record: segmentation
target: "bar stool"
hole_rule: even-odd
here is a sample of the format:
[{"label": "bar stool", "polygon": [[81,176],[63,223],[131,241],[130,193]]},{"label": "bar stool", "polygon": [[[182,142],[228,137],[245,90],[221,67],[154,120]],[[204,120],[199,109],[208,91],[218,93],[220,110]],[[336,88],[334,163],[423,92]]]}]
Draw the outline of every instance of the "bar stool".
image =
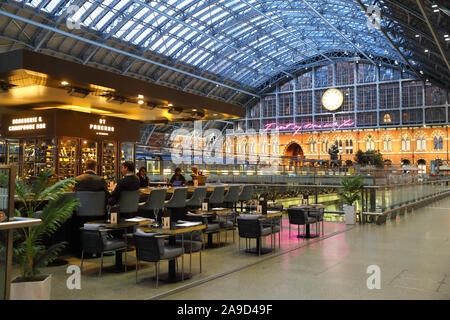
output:
[{"label": "bar stool", "polygon": [[251,200],[253,196],[254,190],[253,191],[253,186],[249,185],[244,185],[238,197],[238,201],[242,202],[241,203],[241,212],[243,212],[243,203]]},{"label": "bar stool", "polygon": [[118,211],[120,216],[125,217],[131,217],[136,215],[138,211],[139,205],[139,198],[141,193],[140,190],[135,190],[133,191],[122,191],[120,195],[119,204],[119,209]]},{"label": "bar stool", "polygon": [[164,209],[166,193],[166,189],[155,189],[151,191],[149,196],[144,204],[140,204],[139,207],[138,211],[144,213],[145,216],[149,211],[153,211],[155,219],[158,220],[158,214],[159,210],[163,210]]},{"label": "bar stool", "polygon": [[171,211],[171,221],[173,218],[175,223],[182,216],[180,215],[176,215],[174,214],[176,210],[174,209],[178,209],[180,210],[186,208],[186,198],[188,189],[186,188],[176,188],[170,200],[166,201],[164,205],[165,209],[170,209]]},{"label": "bar stool", "polygon": [[199,187],[195,189],[190,199],[186,200],[186,207],[189,208],[200,208],[205,197],[206,197],[207,191],[206,187]]},{"label": "bar stool", "polygon": [[[236,223],[235,218],[235,205],[238,201],[240,192],[240,187],[241,186],[238,185],[234,186],[230,186],[228,191],[224,197],[223,203],[227,204],[231,203],[231,207],[234,211],[230,214],[224,215],[221,216],[218,220],[221,225],[222,228],[226,229],[225,231],[226,235],[225,242],[227,242],[227,235],[228,231],[232,231],[233,233],[233,244],[234,242],[234,232]],[[220,218],[224,218],[225,219],[220,219]]]},{"label": "bar stool", "polygon": [[210,208],[214,208],[214,206],[219,206],[223,205],[224,199],[224,197],[225,187],[221,186],[217,187],[215,187],[211,195],[208,200],[208,202],[210,206]]}]

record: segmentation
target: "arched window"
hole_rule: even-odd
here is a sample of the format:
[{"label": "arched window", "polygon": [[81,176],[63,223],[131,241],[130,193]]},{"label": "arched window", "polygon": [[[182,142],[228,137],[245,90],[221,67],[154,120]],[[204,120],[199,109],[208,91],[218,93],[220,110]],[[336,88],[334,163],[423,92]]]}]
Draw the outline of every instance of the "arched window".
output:
[{"label": "arched window", "polygon": [[383,139],[383,150],[386,152],[392,152],[392,141],[391,137],[387,135]]},{"label": "arched window", "polygon": [[368,135],[366,139],[366,151],[373,150],[375,150],[375,145],[374,140],[372,136],[373,135]]},{"label": "arched window", "polygon": [[322,152],[325,154],[329,153],[328,152],[329,146],[329,142],[327,138],[326,138],[322,140]]},{"label": "arched window", "polygon": [[435,136],[434,139],[434,149],[437,150],[442,150],[443,148],[443,140],[442,136]]},{"label": "arched window", "polygon": [[420,151],[426,151],[426,139],[424,135],[419,135],[417,138],[417,150]]},{"label": "arched window", "polygon": [[309,143],[310,153],[316,153],[317,151],[317,144],[314,138],[311,138]]},{"label": "arched window", "polygon": [[405,133],[402,137],[401,141],[402,151],[409,151],[410,149],[410,139],[408,135],[406,134]]},{"label": "arched window", "polygon": [[353,154],[353,143],[352,139],[346,139],[345,142],[345,148],[346,154]]}]

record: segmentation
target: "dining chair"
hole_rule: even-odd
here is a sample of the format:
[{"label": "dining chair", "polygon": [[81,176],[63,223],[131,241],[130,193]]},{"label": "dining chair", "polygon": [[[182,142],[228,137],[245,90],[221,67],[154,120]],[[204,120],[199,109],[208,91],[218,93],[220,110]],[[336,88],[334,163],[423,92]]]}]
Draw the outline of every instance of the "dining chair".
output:
[{"label": "dining chair", "polygon": [[[81,259],[80,272],[82,272],[83,267],[84,255],[85,253],[94,254],[101,254],[101,261],[99,273],[99,278],[102,274],[103,262],[103,257],[104,253],[111,252],[125,252],[127,248],[126,241],[119,239],[111,239],[104,237],[102,233],[109,231],[108,229],[103,229],[99,226],[93,225],[88,229],[85,227],[81,228],[81,247],[82,245]],[[125,253],[125,267],[127,264],[127,256]]]},{"label": "dining chair", "polygon": [[289,227],[289,238],[291,235],[291,224],[297,225],[298,227],[298,236],[300,236],[300,226],[304,226],[303,234],[305,234],[306,230],[306,225],[310,224],[317,223],[317,219],[312,217],[308,216],[307,210],[304,209],[299,207],[291,207],[287,209],[288,213]]},{"label": "dining chair", "polygon": [[[272,232],[272,227],[263,227],[263,220],[261,215],[250,215],[244,214],[246,215],[241,215],[237,218],[239,238],[239,242],[238,247],[240,253],[240,238],[255,239],[260,242],[259,246],[258,255],[261,255],[261,246],[262,248],[261,238],[269,236]],[[247,241],[246,243],[246,249],[247,247]]]},{"label": "dining chair", "polygon": [[139,208],[139,200],[141,193],[142,192],[138,189],[139,190],[127,191],[122,191],[120,195],[119,202],[119,215],[124,218],[128,218],[134,216],[136,216]]},{"label": "dining chair", "polygon": [[[183,249],[180,247],[166,245],[164,240],[169,236],[165,235],[159,235],[156,233],[145,233],[138,230],[134,235],[134,241],[136,249],[136,284],[138,281],[139,261],[154,262],[155,266],[156,280],[156,288],[158,288],[159,276],[159,265],[161,260],[176,260],[183,255]],[[184,271],[182,267],[182,279],[184,279]]]}]

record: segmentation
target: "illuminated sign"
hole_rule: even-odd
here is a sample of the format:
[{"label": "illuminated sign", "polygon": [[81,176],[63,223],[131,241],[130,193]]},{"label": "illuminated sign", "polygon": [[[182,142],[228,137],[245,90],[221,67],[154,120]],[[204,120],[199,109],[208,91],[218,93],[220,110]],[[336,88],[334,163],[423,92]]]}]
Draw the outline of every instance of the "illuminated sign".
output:
[{"label": "illuminated sign", "polygon": [[8,131],[24,131],[35,130],[44,129],[46,128],[46,124],[47,123],[43,122],[42,117],[27,117],[29,118],[24,118],[12,119],[11,123],[12,125],[8,127]]},{"label": "illuminated sign", "polygon": [[107,126],[106,123],[106,119],[99,119],[99,124],[90,124],[89,127],[91,130],[95,130],[97,135],[109,135],[109,132],[114,132],[115,130],[116,129],[112,126]]},{"label": "illuminated sign", "polygon": [[293,131],[294,135],[303,130],[326,129],[335,128],[340,129],[346,127],[351,127],[355,125],[355,121],[349,119],[341,122],[333,122],[321,124],[311,123],[306,124],[302,125],[298,125],[294,123],[290,123],[285,125],[278,125],[275,123],[270,123],[266,124],[264,130],[267,131],[271,130],[288,131]]}]

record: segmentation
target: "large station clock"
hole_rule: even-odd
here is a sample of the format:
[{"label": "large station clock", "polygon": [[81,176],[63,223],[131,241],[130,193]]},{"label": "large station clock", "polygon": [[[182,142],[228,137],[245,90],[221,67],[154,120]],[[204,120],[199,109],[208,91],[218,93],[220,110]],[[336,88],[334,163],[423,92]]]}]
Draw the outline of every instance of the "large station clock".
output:
[{"label": "large station clock", "polygon": [[322,105],[327,109],[331,111],[333,111],[339,109],[343,103],[344,98],[343,94],[340,90],[335,88],[331,88],[324,92],[323,96],[322,97]]}]

